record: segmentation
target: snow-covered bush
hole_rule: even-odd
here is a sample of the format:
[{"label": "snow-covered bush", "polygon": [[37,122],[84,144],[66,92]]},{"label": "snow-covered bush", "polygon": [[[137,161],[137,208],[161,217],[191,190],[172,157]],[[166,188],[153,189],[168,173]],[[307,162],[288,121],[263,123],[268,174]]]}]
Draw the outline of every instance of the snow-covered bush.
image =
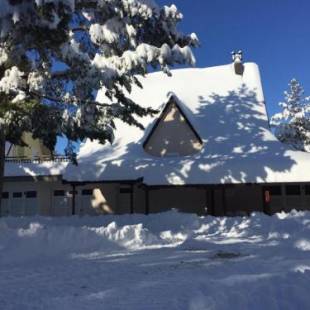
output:
[{"label": "snow-covered bush", "polygon": [[276,136],[280,141],[290,145],[299,150],[310,152],[310,102],[309,98],[304,96],[304,89],[296,79],[292,79],[289,84],[289,90],[284,92],[284,102],[280,102],[279,104],[282,109],[282,111],[274,115],[271,119],[271,126],[274,127]]}]

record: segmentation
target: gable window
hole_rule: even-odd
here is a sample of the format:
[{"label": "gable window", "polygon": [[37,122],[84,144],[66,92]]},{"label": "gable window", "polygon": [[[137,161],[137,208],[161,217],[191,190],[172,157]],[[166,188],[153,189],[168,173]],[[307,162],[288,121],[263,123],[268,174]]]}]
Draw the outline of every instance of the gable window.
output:
[{"label": "gable window", "polygon": [[187,116],[192,112],[190,111],[185,111],[178,99],[174,96],[171,96],[168,102],[150,132],[142,146],[146,152],[153,156],[160,157],[173,157],[186,156],[198,153],[203,148],[203,142],[195,128]]}]

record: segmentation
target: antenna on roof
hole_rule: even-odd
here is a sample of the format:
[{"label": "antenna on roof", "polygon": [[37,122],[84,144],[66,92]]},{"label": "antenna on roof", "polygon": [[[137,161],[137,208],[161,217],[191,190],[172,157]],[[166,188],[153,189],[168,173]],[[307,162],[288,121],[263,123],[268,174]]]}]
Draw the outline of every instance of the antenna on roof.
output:
[{"label": "antenna on roof", "polygon": [[235,73],[238,75],[243,75],[244,70],[244,66],[242,62],[243,58],[243,54],[242,50],[237,51],[239,52],[233,51],[231,52],[232,58],[234,65]]}]

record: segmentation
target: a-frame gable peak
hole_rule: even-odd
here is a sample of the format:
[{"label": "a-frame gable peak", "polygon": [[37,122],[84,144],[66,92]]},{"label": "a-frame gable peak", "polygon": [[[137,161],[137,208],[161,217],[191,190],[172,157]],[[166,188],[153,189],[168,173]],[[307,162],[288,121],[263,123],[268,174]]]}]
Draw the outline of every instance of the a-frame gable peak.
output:
[{"label": "a-frame gable peak", "polygon": [[164,157],[179,156],[187,156],[196,153],[201,150],[203,142],[195,129],[184,112],[176,96],[172,95],[163,109],[143,145],[145,151],[154,156]]}]

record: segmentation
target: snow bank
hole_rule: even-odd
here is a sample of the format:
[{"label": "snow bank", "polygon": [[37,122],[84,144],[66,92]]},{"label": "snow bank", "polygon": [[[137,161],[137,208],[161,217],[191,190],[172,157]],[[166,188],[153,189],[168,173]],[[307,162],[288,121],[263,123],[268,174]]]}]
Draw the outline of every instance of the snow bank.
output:
[{"label": "snow bank", "polygon": [[227,248],[239,253],[248,251],[243,244],[259,244],[269,248],[269,254],[274,244],[280,246],[274,247],[277,253],[285,251],[297,249],[303,252],[310,251],[310,240],[308,235],[310,231],[310,213],[293,211],[289,214],[281,213],[271,217],[260,214],[254,214],[250,217],[199,217],[195,215],[178,213],[174,211],[147,216],[141,215],[131,215],[94,217],[46,218],[42,217],[26,218],[1,218],[0,223],[0,258],[2,262],[15,262],[36,257],[55,257],[61,255],[68,255],[102,251],[106,252],[126,250],[131,251],[169,247],[176,247],[189,250],[219,250]]},{"label": "snow bank", "polygon": [[0,260],[3,262],[12,262],[25,261],[26,259],[54,257],[61,255],[77,254],[101,251],[119,251],[124,249],[131,250],[139,250],[149,248],[156,248],[166,246],[175,246],[186,239],[186,230],[193,228],[192,220],[196,217],[172,212],[164,214],[148,216],[141,215],[129,216],[128,215],[120,216],[89,217],[51,218],[38,217],[30,218],[16,218],[12,217],[0,219]]},{"label": "snow bank", "polygon": [[1,309],[42,309],[46,310],[89,309],[115,309],[150,310],[167,309],[171,310],[240,309],[310,309],[310,212],[292,212],[288,214],[281,213],[271,217],[261,214],[254,214],[250,217],[227,218],[201,217],[172,211],[163,214],[90,217],[50,218],[1,218],[0,223],[0,301]]}]

